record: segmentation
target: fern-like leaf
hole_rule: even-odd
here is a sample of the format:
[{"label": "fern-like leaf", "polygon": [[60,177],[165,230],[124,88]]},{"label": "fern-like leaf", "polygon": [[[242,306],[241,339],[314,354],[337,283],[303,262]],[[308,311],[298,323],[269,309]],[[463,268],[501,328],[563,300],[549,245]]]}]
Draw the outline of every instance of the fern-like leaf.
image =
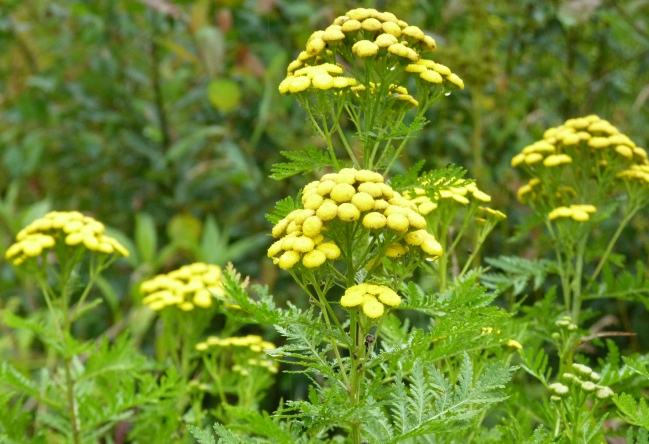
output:
[{"label": "fern-like leaf", "polygon": [[335,163],[328,152],[320,150],[314,147],[306,147],[306,150],[296,151],[281,151],[281,154],[291,162],[279,163],[272,166],[270,177],[275,180],[281,180],[299,174],[304,174],[312,172],[314,170],[326,167],[334,167]]}]

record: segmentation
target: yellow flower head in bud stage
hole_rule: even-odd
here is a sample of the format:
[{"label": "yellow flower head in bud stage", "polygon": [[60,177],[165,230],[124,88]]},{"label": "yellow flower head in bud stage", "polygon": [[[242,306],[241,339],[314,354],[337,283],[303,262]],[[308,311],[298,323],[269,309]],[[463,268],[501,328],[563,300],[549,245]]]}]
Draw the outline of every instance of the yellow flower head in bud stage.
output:
[{"label": "yellow flower head in bud stage", "polygon": [[513,167],[534,165],[542,161],[543,167],[554,167],[571,164],[574,160],[578,166],[583,164],[584,156],[598,159],[598,163],[603,166],[613,165],[613,159],[617,159],[616,164],[629,165],[634,162],[643,165],[649,164],[645,150],[637,148],[634,142],[627,136],[623,134],[609,122],[594,115],[580,118],[568,119],[563,125],[546,130],[543,135],[543,139],[525,147],[521,152],[513,157],[511,163]]},{"label": "yellow flower head in bud stage", "polygon": [[[392,77],[395,69],[401,70],[408,64],[407,69],[394,80],[401,86],[405,86],[412,75],[420,86],[435,87],[442,84],[443,90],[465,88],[461,78],[447,67],[424,57],[436,50],[436,42],[419,28],[400,20],[390,13],[377,11],[373,9],[356,8],[337,18],[326,29],[314,32],[307,41],[305,48],[287,67],[287,77],[278,85],[281,94],[293,94],[314,93],[318,90],[331,90],[341,92],[349,87],[357,86],[356,93],[368,90],[370,85],[364,83],[367,79],[360,68],[362,59],[372,58],[381,59],[381,70]],[[309,70],[319,69],[325,65],[335,66],[340,69],[336,72],[329,72],[334,82],[332,87],[330,81],[322,77],[317,79],[307,75]],[[344,73],[341,66],[352,66],[356,68],[349,71],[360,77],[348,77],[348,81],[335,80]],[[414,96],[411,101],[403,97],[398,100],[418,106],[418,99]]]},{"label": "yellow flower head in bud stage", "polygon": [[[326,240],[329,227],[333,224],[348,223],[358,223],[364,228],[377,233],[381,230],[387,230],[398,237],[386,252],[386,256],[394,258],[404,255],[410,246],[415,247],[430,256],[439,256],[443,253],[441,247],[432,235],[425,233],[426,221],[416,204],[392,189],[384,180],[382,175],[373,171],[344,168],[340,172],[323,175],[320,180],[312,182],[305,186],[302,193],[302,201],[303,209],[294,210],[276,224],[272,230],[273,237],[277,239],[268,249],[268,256],[282,269],[290,269],[299,264],[308,268],[316,268],[322,265],[328,260],[334,260],[341,256],[340,246],[330,240]],[[414,233],[419,233],[420,241],[414,241]]]},{"label": "yellow flower head in bud stage", "polygon": [[404,197],[416,205],[420,214],[427,215],[439,208],[439,205],[451,205],[458,204],[464,206],[469,204],[472,200],[482,203],[486,203],[491,202],[492,198],[488,194],[478,189],[474,182],[463,186],[453,186],[440,190],[436,204],[426,195],[426,191],[422,188],[415,188],[411,191],[404,193]]},{"label": "yellow flower head in bud stage", "polygon": [[13,260],[14,265],[19,265],[31,258],[37,257],[58,245],[66,245],[71,248],[85,248],[93,252],[106,255],[116,255],[127,257],[131,254],[122,244],[112,237],[105,235],[105,228],[102,223],[77,211],[65,212],[54,211],[47,213],[44,217],[34,221],[20,231],[16,237],[16,242],[8,248],[5,255],[6,259]]},{"label": "yellow flower head in bud stage", "polygon": [[340,303],[342,307],[349,308],[361,308],[364,314],[370,318],[375,319],[383,315],[385,310],[385,306],[391,307],[395,307],[401,304],[402,300],[398,294],[388,287],[382,285],[378,285],[363,283],[348,288],[342,297]]},{"label": "yellow flower head in bud stage", "polygon": [[597,209],[593,205],[585,204],[578,204],[574,205],[570,205],[569,207],[564,206],[558,207],[554,209],[548,214],[548,218],[551,220],[562,218],[570,218],[576,221],[580,222],[584,222],[590,220],[590,214],[596,213]]},{"label": "yellow flower head in bud stage", "polygon": [[219,351],[225,349],[229,349],[233,356],[233,361],[237,363],[232,368],[233,371],[241,373],[244,375],[249,375],[250,371],[249,367],[259,367],[264,368],[272,373],[278,373],[278,365],[264,353],[277,348],[273,343],[266,341],[259,335],[246,335],[248,336],[238,337],[221,338],[214,336],[209,336],[206,340],[195,345],[195,349],[200,352],[206,352]]},{"label": "yellow flower head in bud stage", "polygon": [[[183,311],[190,311],[197,307],[202,308],[208,308],[212,306],[214,301],[214,295],[224,297],[225,293],[223,287],[223,275],[220,266],[199,263],[189,264],[169,273],[158,275],[153,278],[143,282],[140,286],[140,292],[144,296],[143,303],[153,310],[158,311],[168,307],[176,307]],[[237,307],[231,304],[232,309]]]}]

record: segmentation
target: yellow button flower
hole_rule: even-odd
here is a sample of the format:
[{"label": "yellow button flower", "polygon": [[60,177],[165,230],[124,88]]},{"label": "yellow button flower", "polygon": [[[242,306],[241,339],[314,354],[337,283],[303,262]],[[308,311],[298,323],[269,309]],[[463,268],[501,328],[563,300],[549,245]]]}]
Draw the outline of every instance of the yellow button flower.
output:
[{"label": "yellow button flower", "polygon": [[378,53],[379,47],[378,45],[368,40],[360,40],[354,44],[351,51],[360,57],[370,57],[375,55]]}]

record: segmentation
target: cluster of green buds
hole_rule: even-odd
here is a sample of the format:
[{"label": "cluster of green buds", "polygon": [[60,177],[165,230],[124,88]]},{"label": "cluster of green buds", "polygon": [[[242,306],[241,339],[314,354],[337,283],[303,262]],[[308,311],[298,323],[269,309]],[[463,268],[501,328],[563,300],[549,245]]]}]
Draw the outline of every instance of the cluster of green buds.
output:
[{"label": "cluster of green buds", "polygon": [[586,117],[570,119],[560,126],[546,130],[543,139],[523,148],[511,161],[512,166],[524,168],[532,177],[529,182],[518,189],[518,201],[531,205],[537,212],[547,215],[550,220],[561,219],[569,219],[578,222],[586,222],[596,210],[595,204],[601,202],[615,192],[619,183],[618,178],[646,180],[644,175],[649,171],[649,160],[646,152],[610,123],[593,114]]},{"label": "cluster of green buds", "polygon": [[[343,254],[349,237],[360,230],[369,231],[378,244],[383,245],[379,252],[389,258],[400,258],[413,249],[428,257],[440,257],[443,253],[442,248],[432,235],[426,231],[426,220],[418,211],[417,206],[385,183],[382,175],[373,171],[344,168],[338,173],[325,174],[320,180],[309,183],[302,192],[302,202],[304,209],[295,210],[277,223],[272,231],[273,236],[279,239],[269,247],[268,254],[281,268],[289,269],[299,263],[308,268],[320,267],[327,259],[336,259]],[[326,237],[332,240],[325,242]]]},{"label": "cluster of green buds", "polygon": [[249,376],[252,372],[252,367],[265,369],[272,373],[278,373],[278,365],[273,359],[269,359],[266,351],[277,349],[275,344],[264,340],[260,335],[248,335],[247,336],[222,338],[211,336],[204,341],[196,344],[195,349],[200,352],[208,353],[220,353],[228,349],[233,363],[231,370],[245,376]]},{"label": "cluster of green buds", "polygon": [[105,226],[100,222],[77,211],[65,212],[54,211],[48,213],[42,218],[37,219],[21,230],[16,237],[16,242],[8,248],[5,255],[6,259],[12,260],[14,265],[18,266],[30,259],[42,257],[49,251],[59,252],[84,248],[92,252],[99,253],[107,257],[111,255],[129,257],[129,251],[117,240],[105,234]]},{"label": "cluster of green buds", "polygon": [[352,309],[357,308],[362,309],[363,313],[370,318],[375,319],[383,315],[386,307],[395,307],[401,304],[402,300],[400,296],[394,291],[387,286],[364,283],[347,288],[340,301],[341,306]]},{"label": "cluster of green buds", "polygon": [[167,307],[175,307],[183,311],[192,311],[195,307],[206,308],[212,307],[213,301],[213,296],[225,297],[222,269],[218,266],[199,262],[179,268],[166,274],[160,274],[140,284],[140,292],[144,296],[143,301],[151,310],[159,311]]},{"label": "cluster of green buds", "polygon": [[[612,397],[614,393],[608,386],[600,385],[601,376],[592,370],[589,366],[583,364],[575,363],[572,366],[573,372],[565,372],[562,376],[562,380],[576,389],[581,392],[588,395],[593,394],[599,400],[604,400]],[[553,386],[560,386],[568,388],[564,385],[556,382],[549,387],[555,396],[564,397],[569,391],[562,388],[553,390]]]},{"label": "cluster of green buds", "polygon": [[574,331],[578,329],[578,326],[572,322],[572,318],[569,316],[563,316],[562,318],[555,322],[555,325],[560,328],[569,331]]}]

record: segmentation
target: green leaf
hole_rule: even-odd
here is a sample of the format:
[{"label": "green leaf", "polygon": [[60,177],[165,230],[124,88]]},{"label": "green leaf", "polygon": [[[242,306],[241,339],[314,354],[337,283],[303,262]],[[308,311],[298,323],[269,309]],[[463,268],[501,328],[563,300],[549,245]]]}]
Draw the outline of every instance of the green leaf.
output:
[{"label": "green leaf", "polygon": [[323,151],[313,147],[306,147],[306,149],[301,151],[281,151],[281,154],[291,162],[279,163],[272,166],[270,177],[275,180],[281,180],[299,174],[306,174],[318,169],[326,167],[334,167],[335,165],[328,151]]},{"label": "green leaf", "polygon": [[186,426],[190,432],[197,440],[199,444],[216,444],[213,435],[209,429],[203,430],[191,425]]},{"label": "green leaf", "polygon": [[241,91],[239,86],[235,81],[228,79],[217,79],[211,81],[208,86],[208,98],[211,104],[217,109],[227,114],[240,106],[241,98]]},{"label": "green leaf", "polygon": [[293,199],[293,198],[289,196],[277,202],[274,209],[272,213],[266,215],[266,219],[273,224],[277,224],[281,220],[286,217],[289,213],[297,209],[300,209],[301,207],[298,203],[298,201]]},{"label": "green leaf", "polygon": [[153,263],[157,249],[157,235],[154,218],[150,215],[144,212],[136,213],[135,222],[135,240],[139,256],[144,263]]}]

